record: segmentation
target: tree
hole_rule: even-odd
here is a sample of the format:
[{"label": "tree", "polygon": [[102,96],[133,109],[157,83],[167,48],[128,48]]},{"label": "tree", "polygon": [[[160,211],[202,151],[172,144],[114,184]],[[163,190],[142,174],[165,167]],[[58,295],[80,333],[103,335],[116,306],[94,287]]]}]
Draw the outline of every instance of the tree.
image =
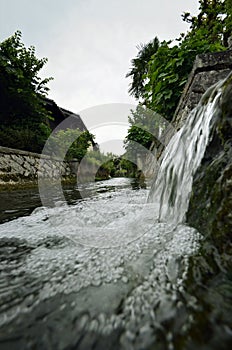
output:
[{"label": "tree", "polygon": [[194,32],[194,35],[189,35],[179,38],[179,43],[174,46],[172,41],[166,42],[167,41],[162,42],[157,52],[149,62],[149,68],[147,76],[147,83],[145,87],[146,91],[143,96],[144,98],[143,103],[149,108],[160,114],[167,120],[171,121],[173,117],[184,87],[193,66],[196,55],[211,52],[225,50],[225,47],[218,41],[210,42],[207,36],[202,30]]},{"label": "tree", "polygon": [[232,9],[232,0],[199,0],[199,13],[197,16],[193,16],[189,13],[184,13],[182,16],[183,20],[191,24],[190,30],[190,35],[194,34],[195,32],[201,30],[208,38],[209,42],[216,42],[220,41],[226,47],[228,44],[228,38],[231,34],[232,25],[231,21]]},{"label": "tree", "polygon": [[[191,71],[196,55],[204,53],[225,50],[225,40],[231,33],[231,22],[232,0],[221,1],[219,0],[199,0],[200,7],[198,16],[191,16],[190,12],[183,15],[184,20],[191,24],[190,29],[186,34],[181,34],[176,40],[164,41],[159,43],[157,38],[155,38],[156,42],[155,50],[150,54],[152,50],[145,50],[149,45],[144,45],[139,52],[136,58],[132,62],[133,67],[126,76],[132,78],[132,83],[129,92],[134,95],[136,99],[140,101],[140,104],[164,117],[165,120],[171,121],[182,93],[185,84]],[[127,151],[135,153],[138,151],[133,141],[147,148],[154,140],[152,135],[147,133],[148,130],[156,134],[155,129],[160,127],[157,124],[157,120],[162,122],[162,118],[154,118],[149,121],[146,116],[143,121],[139,121],[132,112],[132,121],[129,117],[130,126],[125,142],[125,147]],[[149,126],[147,130],[141,127],[141,122]],[[153,129],[150,123],[153,123]]]},{"label": "tree", "polygon": [[126,77],[130,77],[132,78],[132,82],[129,89],[129,93],[135,97],[137,100],[142,95],[144,91],[145,81],[145,76],[148,72],[148,63],[150,60],[152,56],[158,49],[159,45],[159,41],[157,37],[156,36],[153,40],[146,44],[141,44],[137,47],[139,51],[135,59],[132,59],[131,64],[132,62],[132,67],[128,73],[127,73]]},{"label": "tree", "polygon": [[131,116],[128,117],[128,119],[130,126],[128,130],[128,133],[124,141],[124,146],[129,157],[132,162],[133,160],[136,164],[138,154],[142,155],[147,152],[147,151],[153,142],[158,146],[159,142],[155,136],[158,134],[158,129],[160,126],[160,119],[158,115],[154,112],[145,108],[145,107],[140,104],[139,103],[135,110],[131,110]]},{"label": "tree", "polygon": [[[150,60],[144,59],[144,55],[140,51],[139,54],[140,59],[138,69],[141,67],[141,74],[135,75],[141,78],[140,83],[136,85],[137,80],[133,80],[131,89],[129,90],[130,94],[133,86],[143,86],[133,93],[136,98],[144,105],[160,114],[168,120],[172,120],[176,108],[194,61],[197,54],[224,50],[227,48],[222,44],[231,32],[229,29],[231,25],[231,9],[230,5],[232,0],[223,1],[217,0],[199,0],[200,7],[198,16],[193,16],[189,13],[184,13],[183,20],[191,23],[190,30],[185,34],[181,33],[178,39],[161,42],[153,54],[151,55]],[[131,76],[132,69],[126,76]]]},{"label": "tree", "polygon": [[71,129],[67,128],[66,130],[61,130],[57,132],[49,137],[48,143],[49,154],[59,157],[64,158],[68,160],[75,158],[80,162],[85,155],[88,149],[91,145],[94,138],[92,134],[87,131],[82,132],[78,129]]},{"label": "tree", "polygon": [[38,59],[35,55],[35,49],[33,46],[26,48],[21,40],[21,32],[17,31],[13,36],[0,43],[0,103],[1,107],[0,112],[0,128],[1,144],[6,146],[17,147],[33,151],[40,151],[50,132],[48,124],[49,114],[45,108],[43,98],[47,94],[48,90],[47,84],[51,78],[43,79],[39,78],[39,73],[47,61],[47,58]]}]

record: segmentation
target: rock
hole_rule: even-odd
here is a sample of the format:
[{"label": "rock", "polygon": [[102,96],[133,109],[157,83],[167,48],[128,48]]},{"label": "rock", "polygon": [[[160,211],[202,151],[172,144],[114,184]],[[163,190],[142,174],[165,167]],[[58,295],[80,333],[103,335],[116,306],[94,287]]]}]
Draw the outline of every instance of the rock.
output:
[{"label": "rock", "polygon": [[228,82],[221,97],[220,104],[220,110],[211,134],[210,141],[208,145],[203,159],[200,166],[195,174],[193,181],[192,193],[186,218],[188,223],[197,229],[203,234],[211,239],[220,251],[224,251],[231,240],[232,236],[232,145],[232,75],[229,76]]},{"label": "rock", "polygon": [[173,124],[175,128],[179,129],[185,122],[190,112],[198,103],[203,94],[210,86],[214,84],[221,79],[224,79],[231,71],[232,54],[232,50],[228,50],[226,51],[197,55],[194,64],[192,71],[190,74],[182,95],[174,115]]}]

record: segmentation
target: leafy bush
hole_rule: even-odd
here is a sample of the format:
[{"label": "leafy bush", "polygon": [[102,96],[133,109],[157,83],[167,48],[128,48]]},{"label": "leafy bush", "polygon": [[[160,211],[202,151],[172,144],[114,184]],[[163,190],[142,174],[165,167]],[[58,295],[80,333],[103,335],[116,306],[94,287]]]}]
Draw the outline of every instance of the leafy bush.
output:
[{"label": "leafy bush", "polygon": [[0,140],[1,146],[25,150],[32,152],[41,152],[43,148],[45,142],[49,136],[50,130],[46,125],[41,123],[38,127],[40,129],[34,130],[27,126],[22,128],[13,125],[12,127],[2,126],[0,128]]}]

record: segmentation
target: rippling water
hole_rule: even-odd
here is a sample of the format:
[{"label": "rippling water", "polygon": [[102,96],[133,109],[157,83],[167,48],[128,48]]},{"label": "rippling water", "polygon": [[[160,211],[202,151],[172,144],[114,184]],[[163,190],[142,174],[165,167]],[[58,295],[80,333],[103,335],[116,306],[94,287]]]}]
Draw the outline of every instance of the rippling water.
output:
[{"label": "rippling water", "polygon": [[[163,341],[171,350],[173,345],[172,332],[162,328],[163,324],[182,311],[184,300],[194,307],[196,300],[185,292],[184,283],[187,277],[190,257],[199,250],[200,235],[193,229],[184,225],[174,226],[156,222],[158,211],[156,204],[147,203],[148,189],[138,189],[130,179],[114,179],[88,185],[89,198],[76,198],[69,207],[58,201],[57,206],[52,208],[39,207],[28,216],[24,216],[0,225],[1,274],[0,279],[1,290],[0,301],[0,349],[12,348],[17,345],[21,349],[76,349],[104,348],[109,349],[147,349],[162,333]],[[191,318],[184,320],[184,328],[188,328],[192,322]]]}]

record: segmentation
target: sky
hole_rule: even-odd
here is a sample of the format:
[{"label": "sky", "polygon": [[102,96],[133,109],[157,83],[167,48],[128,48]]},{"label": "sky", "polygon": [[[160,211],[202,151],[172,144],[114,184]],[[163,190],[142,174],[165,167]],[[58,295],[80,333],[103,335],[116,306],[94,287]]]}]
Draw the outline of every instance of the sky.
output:
[{"label": "sky", "polygon": [[[22,41],[27,47],[33,45],[36,49],[36,57],[48,57],[48,62],[41,72],[41,77],[51,77],[55,78],[49,84],[50,91],[48,97],[55,100],[58,105],[71,111],[80,114],[90,131],[96,134],[96,140],[104,151],[122,152],[122,141],[126,134],[127,126],[127,117],[131,108],[136,105],[136,101],[128,94],[130,79],[125,77],[131,66],[130,61],[138,54],[137,46],[142,43],[147,43],[156,36],[162,41],[177,38],[181,32],[186,32],[188,25],[182,21],[181,16],[183,12],[197,13],[198,7],[198,0],[192,0],[79,0],[0,0],[0,42],[10,36],[17,30],[22,31]],[[109,143],[118,144],[115,150],[110,149]],[[108,119],[102,117],[99,113],[108,114]],[[107,147],[103,146],[104,142],[108,143]]]}]

